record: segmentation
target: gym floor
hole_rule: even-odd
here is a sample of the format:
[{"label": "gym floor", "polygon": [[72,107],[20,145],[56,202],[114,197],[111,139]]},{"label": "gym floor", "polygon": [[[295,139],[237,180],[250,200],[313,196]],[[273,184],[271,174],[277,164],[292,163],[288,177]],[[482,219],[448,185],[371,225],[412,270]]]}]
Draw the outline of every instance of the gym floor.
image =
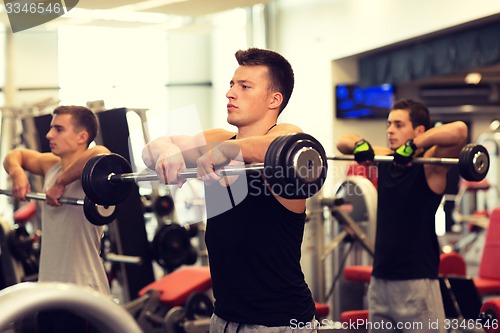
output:
[{"label": "gym floor", "polygon": [[[464,257],[466,259],[467,267],[467,272],[468,276],[472,277],[477,276],[478,268],[478,261],[481,257],[481,237],[479,237],[474,244],[470,247],[468,251]],[[445,235],[440,237],[439,241],[442,246],[450,245],[450,247],[463,237],[462,233],[448,233]],[[458,329],[447,331],[453,333],[482,333],[485,331],[481,329]],[[1,333],[16,333],[14,327],[9,327],[1,331]]]}]

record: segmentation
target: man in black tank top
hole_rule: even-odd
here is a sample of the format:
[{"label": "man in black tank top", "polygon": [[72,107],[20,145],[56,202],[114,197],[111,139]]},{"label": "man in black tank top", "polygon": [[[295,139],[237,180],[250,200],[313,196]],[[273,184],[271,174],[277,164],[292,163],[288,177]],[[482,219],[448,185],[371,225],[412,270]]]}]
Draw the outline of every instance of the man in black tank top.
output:
[{"label": "man in black tank top", "polygon": [[210,332],[315,332],[315,305],[300,266],[300,253],[305,221],[305,199],[286,199],[280,196],[278,188],[271,189],[266,180],[269,173],[265,169],[262,173],[223,177],[218,167],[229,164],[262,163],[267,150],[272,141],[281,135],[302,132],[296,125],[281,123],[277,125],[277,118],[287,104],[294,86],[294,76],[292,68],[285,58],[273,51],[251,48],[245,51],[239,50],[235,55],[239,65],[229,83],[227,111],[227,121],[237,129],[233,132],[220,129],[207,130],[195,136],[178,136],[162,137],[151,142],[143,149],[143,160],[148,167],[156,171],[159,179],[165,183],[182,185],[184,180],[178,178],[178,172],[188,167],[196,167],[199,179],[204,180],[207,214],[206,243],[208,251],[215,305]]},{"label": "man in black tank top", "polygon": [[397,101],[393,106],[389,115],[386,132],[389,148],[372,146],[359,135],[345,135],[338,138],[337,149],[344,154],[354,154],[357,163],[371,164],[375,155],[394,155],[394,163],[379,163],[378,168],[378,196],[377,225],[373,271],[368,293],[369,315],[368,330],[374,332],[444,332],[444,310],[439,287],[438,276],[440,250],[435,230],[435,214],[441,201],[446,185],[446,177],[449,167],[445,165],[417,164],[411,163],[413,157],[458,157],[460,151],[466,143],[468,129],[464,122],[458,121],[431,128],[429,112],[426,106],[417,101],[407,99]]}]

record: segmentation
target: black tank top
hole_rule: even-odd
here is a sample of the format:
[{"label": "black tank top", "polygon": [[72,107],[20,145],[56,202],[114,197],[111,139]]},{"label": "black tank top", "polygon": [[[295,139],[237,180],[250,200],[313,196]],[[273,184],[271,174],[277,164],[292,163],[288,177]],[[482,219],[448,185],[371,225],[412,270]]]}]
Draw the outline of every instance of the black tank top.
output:
[{"label": "black tank top", "polygon": [[234,322],[270,326],[289,326],[292,319],[302,322],[310,321],[315,313],[315,305],[300,266],[301,246],[304,231],[305,215],[292,212],[282,206],[270,192],[260,174],[248,172],[246,176],[240,176],[236,182],[228,188],[216,183],[205,187],[205,194],[208,218],[205,238],[208,251],[215,302],[215,314],[223,319]]},{"label": "black tank top", "polygon": [[437,236],[435,232],[435,214],[440,203],[442,196],[435,193],[428,187],[423,165],[416,164],[410,167],[402,168],[390,163],[381,163],[378,167],[378,199],[376,239],[373,269],[373,277],[392,280],[399,280],[429,278],[434,279],[438,277],[440,251]]}]

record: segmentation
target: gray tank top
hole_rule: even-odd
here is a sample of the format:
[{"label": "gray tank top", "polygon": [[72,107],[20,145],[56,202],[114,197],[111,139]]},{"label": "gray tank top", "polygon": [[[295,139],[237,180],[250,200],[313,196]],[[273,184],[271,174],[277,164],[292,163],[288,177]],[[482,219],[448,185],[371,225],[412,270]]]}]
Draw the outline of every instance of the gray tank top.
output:
[{"label": "gray tank top", "polygon": [[[59,207],[52,207],[43,202],[42,207],[42,239],[39,274],[39,282],[56,282],[71,283],[85,287],[89,287],[106,295],[110,293],[109,285],[100,255],[101,239],[104,227],[92,225],[85,217],[82,205],[63,205]],[[65,187],[64,197],[81,199],[85,196],[81,184],[78,179]],[[61,172],[61,164],[57,163],[45,174],[44,187],[44,192],[55,182],[56,178]]]}]

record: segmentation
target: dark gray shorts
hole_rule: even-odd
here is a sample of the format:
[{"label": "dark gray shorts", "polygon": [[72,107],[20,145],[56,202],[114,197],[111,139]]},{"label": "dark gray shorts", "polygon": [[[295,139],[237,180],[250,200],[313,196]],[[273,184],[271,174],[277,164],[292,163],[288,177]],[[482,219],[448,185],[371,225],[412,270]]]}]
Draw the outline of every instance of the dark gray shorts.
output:
[{"label": "dark gray shorts", "polygon": [[210,328],[210,333],[317,333],[317,328],[316,330],[317,325],[314,318],[311,322],[305,323],[297,323],[292,321],[290,326],[269,327],[260,325],[250,325],[237,323],[233,322],[229,322],[219,317],[214,314],[211,319]]},{"label": "dark gray shorts", "polygon": [[444,333],[445,316],[439,284],[438,280],[425,279],[405,280],[401,280],[395,281],[378,279],[371,277],[368,293],[369,315],[368,328],[369,332],[375,332],[379,333],[383,332],[428,333]]}]

